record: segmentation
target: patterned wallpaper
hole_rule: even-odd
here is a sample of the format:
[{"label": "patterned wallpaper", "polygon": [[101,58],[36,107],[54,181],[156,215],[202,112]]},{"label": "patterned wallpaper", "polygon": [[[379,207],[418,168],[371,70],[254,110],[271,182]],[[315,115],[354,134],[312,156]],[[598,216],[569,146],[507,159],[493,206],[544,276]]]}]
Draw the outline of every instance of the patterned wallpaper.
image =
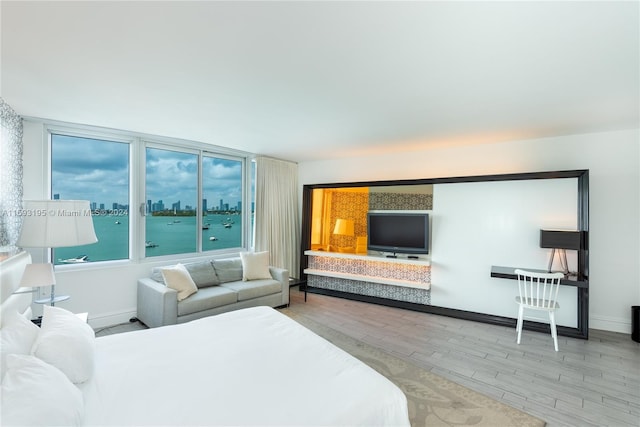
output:
[{"label": "patterned wallpaper", "polygon": [[22,222],[20,216],[15,213],[22,208],[23,186],[23,165],[22,161],[23,149],[22,141],[23,133],[22,119],[16,113],[4,100],[0,97],[0,128],[1,134],[0,157],[0,246],[10,246],[15,244],[18,239]]},{"label": "patterned wallpaper", "polygon": [[356,237],[367,235],[367,215],[369,204],[369,196],[368,189],[365,188],[360,191],[336,191],[332,193],[331,216],[331,225],[334,226],[338,218],[354,220],[354,237],[337,235],[331,234],[330,240],[330,244],[339,247],[355,247]]},{"label": "patterned wallpaper", "polygon": [[[431,304],[430,286],[431,276],[431,267],[427,265],[387,262],[383,259],[371,257],[371,260],[358,258],[346,258],[315,255],[310,255],[309,264],[310,269],[364,276],[362,281],[358,280],[331,277],[309,274],[307,278],[309,287],[314,287],[388,299],[423,304]],[[366,281],[367,276],[371,278],[384,278],[401,280],[424,284],[425,288],[396,285],[392,285]]]},{"label": "patterned wallpaper", "polygon": [[311,287],[340,291],[355,294],[408,302],[427,305],[431,305],[431,297],[429,289],[423,289],[390,285],[352,280],[309,275],[307,284]]},{"label": "patterned wallpaper", "polygon": [[431,277],[430,266],[426,265],[404,264],[380,261],[378,257],[371,257],[373,260],[361,259],[339,258],[320,256],[309,256],[309,268],[320,270],[354,274],[359,275],[401,280],[429,284]]},{"label": "patterned wallpaper", "polygon": [[433,194],[418,194],[371,192],[369,196],[369,210],[429,210],[433,209]]}]

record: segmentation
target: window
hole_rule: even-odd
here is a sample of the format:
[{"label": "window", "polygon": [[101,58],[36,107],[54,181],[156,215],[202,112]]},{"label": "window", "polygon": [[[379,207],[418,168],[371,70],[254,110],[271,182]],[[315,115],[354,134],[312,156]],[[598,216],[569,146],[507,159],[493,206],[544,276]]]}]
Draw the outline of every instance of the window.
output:
[{"label": "window", "polygon": [[202,202],[203,210],[203,217],[202,221],[203,237],[202,244],[203,250],[211,250],[238,247],[242,247],[243,215],[243,209],[242,162],[238,160],[215,157],[204,155],[203,160],[203,198]]},{"label": "window", "polygon": [[72,263],[85,254],[88,262],[129,259],[129,231],[130,147],[129,143],[51,133],[51,190],[53,199],[74,200],[89,200],[91,208],[94,227],[99,242],[89,245],[54,249],[53,259],[55,264]]},{"label": "window", "polygon": [[145,217],[145,253],[146,257],[163,255],[196,252],[197,248],[198,176],[198,156],[194,154],[164,149],[146,147],[146,207],[147,213]]},{"label": "window", "polygon": [[76,247],[55,249],[54,259],[56,264],[76,264],[83,256],[89,262],[138,259],[216,251],[231,252],[250,247],[250,228],[252,224],[254,169],[247,170],[250,162],[246,153],[237,154],[234,150],[220,149],[218,153],[210,151],[212,146],[206,144],[168,139],[150,141],[145,136],[114,130],[56,124],[49,129],[52,198],[89,200],[98,243]]}]

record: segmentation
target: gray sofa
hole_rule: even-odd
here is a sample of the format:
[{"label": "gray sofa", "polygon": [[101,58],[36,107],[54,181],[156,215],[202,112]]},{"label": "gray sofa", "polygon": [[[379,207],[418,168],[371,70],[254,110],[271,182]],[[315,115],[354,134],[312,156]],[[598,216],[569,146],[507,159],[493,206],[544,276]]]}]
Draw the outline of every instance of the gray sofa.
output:
[{"label": "gray sofa", "polygon": [[242,281],[242,263],[240,258],[225,259],[202,261],[184,264],[198,289],[196,293],[179,302],[177,296],[177,291],[165,285],[162,274],[159,267],[153,269],[151,277],[139,279],[137,289],[137,318],[149,327],[155,327],[185,322],[204,317],[243,308],[262,305],[274,307],[289,305],[289,295],[288,270],[269,266],[272,279],[263,279]]}]

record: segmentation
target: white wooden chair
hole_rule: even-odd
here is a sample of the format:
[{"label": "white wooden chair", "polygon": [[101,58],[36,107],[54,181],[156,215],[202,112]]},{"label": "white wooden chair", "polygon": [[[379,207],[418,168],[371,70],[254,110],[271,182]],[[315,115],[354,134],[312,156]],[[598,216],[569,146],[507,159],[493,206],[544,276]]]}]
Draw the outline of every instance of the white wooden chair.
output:
[{"label": "white wooden chair", "polygon": [[553,336],[555,351],[558,351],[557,333],[555,319],[555,310],[559,308],[557,301],[560,280],[564,277],[564,273],[540,273],[516,269],[515,272],[518,278],[519,296],[515,298],[519,306],[517,325],[517,343],[520,344],[523,324],[524,309],[528,309],[548,312],[552,338]]}]

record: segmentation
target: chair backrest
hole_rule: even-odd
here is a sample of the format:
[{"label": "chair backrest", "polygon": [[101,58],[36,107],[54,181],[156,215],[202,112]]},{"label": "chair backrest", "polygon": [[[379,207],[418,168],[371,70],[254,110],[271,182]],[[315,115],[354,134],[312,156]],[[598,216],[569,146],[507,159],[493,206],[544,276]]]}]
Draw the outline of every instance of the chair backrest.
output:
[{"label": "chair backrest", "polygon": [[518,278],[518,285],[521,302],[529,306],[547,309],[551,309],[555,308],[560,281],[565,275],[559,272],[553,273],[542,273],[516,269],[515,272]]}]

